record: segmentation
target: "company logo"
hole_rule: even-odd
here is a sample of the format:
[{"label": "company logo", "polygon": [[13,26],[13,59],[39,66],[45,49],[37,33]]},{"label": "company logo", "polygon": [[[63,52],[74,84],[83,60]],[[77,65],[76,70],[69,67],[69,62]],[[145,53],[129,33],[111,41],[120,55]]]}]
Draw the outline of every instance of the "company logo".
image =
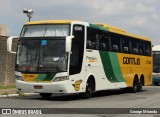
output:
[{"label": "company logo", "polygon": [[80,90],[80,85],[82,82],[82,80],[79,80],[74,83],[76,84],[73,84],[74,87],[76,91]]},{"label": "company logo", "polygon": [[11,111],[11,109],[2,109],[2,114],[12,114]]},{"label": "company logo", "polygon": [[123,57],[123,64],[137,65],[140,65],[140,58],[136,58],[128,57]]},{"label": "company logo", "polygon": [[91,57],[87,56],[86,59],[90,62],[97,62],[97,57]]},{"label": "company logo", "polygon": [[82,31],[83,30],[82,27],[78,26],[75,26],[74,29],[76,31]]},{"label": "company logo", "polygon": [[2,109],[2,114],[21,114],[19,115],[26,114],[42,114],[42,110],[40,109]]}]

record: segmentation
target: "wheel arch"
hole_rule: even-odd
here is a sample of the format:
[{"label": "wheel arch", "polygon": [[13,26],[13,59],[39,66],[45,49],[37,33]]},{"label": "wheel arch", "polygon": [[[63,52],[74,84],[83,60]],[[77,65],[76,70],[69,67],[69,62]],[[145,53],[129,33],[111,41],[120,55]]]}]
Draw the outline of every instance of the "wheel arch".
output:
[{"label": "wheel arch", "polygon": [[95,77],[91,74],[90,74],[87,79],[86,82],[86,84],[89,80],[93,81],[94,91],[96,90],[96,84]]}]

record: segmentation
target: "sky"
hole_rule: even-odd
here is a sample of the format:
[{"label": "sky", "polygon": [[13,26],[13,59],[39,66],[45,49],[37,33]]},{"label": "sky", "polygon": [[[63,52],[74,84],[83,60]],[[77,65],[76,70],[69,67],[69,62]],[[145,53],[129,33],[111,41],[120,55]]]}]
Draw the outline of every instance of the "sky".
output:
[{"label": "sky", "polygon": [[39,20],[64,19],[79,20],[92,23],[102,23],[111,25],[116,26],[125,30],[128,32],[142,36],[146,36],[150,38],[152,42],[153,45],[158,44],[160,44],[160,29],[159,31],[160,25],[160,0],[0,0],[0,24],[4,24],[7,25],[8,32],[8,36],[19,36],[22,27],[24,23],[28,21],[27,15],[23,13],[23,9],[27,8],[28,9],[33,9],[34,11],[33,18],[30,20],[35,21]]}]

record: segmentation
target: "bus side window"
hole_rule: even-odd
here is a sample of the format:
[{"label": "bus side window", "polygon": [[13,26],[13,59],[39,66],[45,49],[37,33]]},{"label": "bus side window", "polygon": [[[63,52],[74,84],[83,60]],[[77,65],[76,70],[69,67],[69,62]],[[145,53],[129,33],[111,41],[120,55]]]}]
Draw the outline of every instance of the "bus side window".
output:
[{"label": "bus side window", "polygon": [[99,46],[100,34],[99,35],[100,31],[98,30],[93,28],[87,27],[87,44],[86,48],[88,49],[92,49],[97,50],[99,49]]},{"label": "bus side window", "polygon": [[123,36],[122,43],[122,52],[125,53],[130,53],[130,48],[129,50],[130,43],[129,39],[127,37]]},{"label": "bus side window", "polygon": [[98,43],[100,43],[99,47],[100,45],[100,50],[107,51],[111,50],[110,49],[110,42],[108,34],[108,32],[102,32],[101,36],[100,37],[100,42]]},{"label": "bus side window", "polygon": [[90,49],[92,48],[92,44],[91,40],[87,40],[87,48]]},{"label": "bus side window", "polygon": [[105,43],[100,43],[101,50],[106,50],[107,48]]},{"label": "bus side window", "polygon": [[132,54],[139,54],[138,45],[138,44],[136,39],[132,39],[131,42]]},{"label": "bus side window", "polygon": [[146,41],[145,44],[145,55],[147,56],[151,56],[151,43]]},{"label": "bus side window", "polygon": [[87,27],[87,43],[86,48],[89,49],[95,49],[95,40],[96,42],[94,35],[93,29],[92,29],[89,27]]},{"label": "bus side window", "polygon": [[140,55],[144,55],[144,41],[139,41],[138,45],[139,49],[139,53]]},{"label": "bus side window", "polygon": [[121,37],[122,36],[114,33],[109,33],[109,35],[111,39],[111,46],[112,50],[110,51],[117,52],[121,52],[121,45],[120,47],[121,43],[121,38],[120,40]]},{"label": "bus side window", "polygon": [[90,49],[96,49],[96,44],[95,40],[91,39],[92,40],[87,40],[87,47],[85,48]]}]

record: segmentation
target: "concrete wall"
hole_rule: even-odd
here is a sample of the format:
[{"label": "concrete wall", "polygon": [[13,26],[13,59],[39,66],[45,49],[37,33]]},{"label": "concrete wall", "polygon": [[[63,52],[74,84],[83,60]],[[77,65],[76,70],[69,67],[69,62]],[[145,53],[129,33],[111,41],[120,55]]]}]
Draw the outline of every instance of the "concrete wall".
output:
[{"label": "concrete wall", "polygon": [[[0,85],[6,85],[4,86],[10,85],[14,85],[15,83],[15,54],[8,53],[7,50],[7,38],[9,37],[4,36],[0,36]],[[13,43],[13,49],[15,52],[17,44],[18,40],[15,40]]]}]

